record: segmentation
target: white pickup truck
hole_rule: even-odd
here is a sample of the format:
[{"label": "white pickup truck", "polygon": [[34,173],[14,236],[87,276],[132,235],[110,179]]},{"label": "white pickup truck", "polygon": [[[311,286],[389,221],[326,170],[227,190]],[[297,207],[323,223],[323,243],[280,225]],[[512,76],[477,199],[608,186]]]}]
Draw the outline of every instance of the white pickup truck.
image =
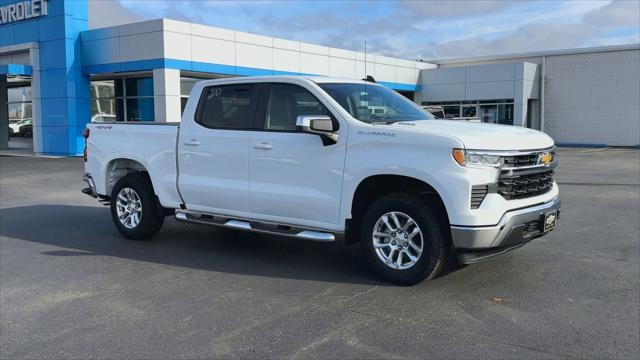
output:
[{"label": "white pickup truck", "polygon": [[172,215],[179,221],[273,234],[323,242],[360,243],[367,262],[387,281],[410,285],[438,275],[449,260],[471,263],[514,249],[553,229],[559,215],[560,201],[553,171],[557,164],[553,139],[541,132],[519,127],[436,120],[429,113],[392,90],[371,82],[318,77],[273,76],[203,80],[194,86],[180,123],[90,123],[85,131],[85,180],[90,186],[82,191],[110,205],[114,225],[128,239],[149,239],[160,230],[165,216]]}]

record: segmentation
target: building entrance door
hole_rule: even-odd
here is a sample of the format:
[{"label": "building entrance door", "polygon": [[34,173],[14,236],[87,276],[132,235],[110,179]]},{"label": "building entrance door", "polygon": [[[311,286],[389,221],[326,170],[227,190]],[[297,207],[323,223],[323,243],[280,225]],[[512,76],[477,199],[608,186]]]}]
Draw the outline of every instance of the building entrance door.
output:
[{"label": "building entrance door", "polygon": [[26,152],[33,152],[33,117],[30,76],[12,76],[6,76],[0,89],[3,93],[2,98],[3,105],[1,110],[5,121],[2,121],[3,129],[0,130],[7,134],[7,142],[5,148],[9,150],[22,150]]}]

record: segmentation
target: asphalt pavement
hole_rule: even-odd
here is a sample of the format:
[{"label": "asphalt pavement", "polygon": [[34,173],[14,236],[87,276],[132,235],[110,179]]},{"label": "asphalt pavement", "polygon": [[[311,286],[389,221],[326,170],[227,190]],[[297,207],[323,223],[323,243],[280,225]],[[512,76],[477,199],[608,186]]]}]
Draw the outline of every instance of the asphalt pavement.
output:
[{"label": "asphalt pavement", "polygon": [[456,269],[436,279],[411,287],[398,287],[376,280],[367,268],[356,247],[346,248],[179,223],[169,217],[153,242],[125,241],[113,227],[108,209],[80,192],[83,161],[77,158],[0,157],[0,359],[63,358],[371,358],[640,358],[640,151],[625,149],[561,149],[558,173],[563,209],[557,229],[517,250],[493,260]]}]

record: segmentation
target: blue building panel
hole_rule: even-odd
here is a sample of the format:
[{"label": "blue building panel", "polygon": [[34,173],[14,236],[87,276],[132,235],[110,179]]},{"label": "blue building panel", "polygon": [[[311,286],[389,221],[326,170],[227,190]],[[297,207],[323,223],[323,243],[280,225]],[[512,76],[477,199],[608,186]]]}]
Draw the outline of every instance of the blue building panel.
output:
[{"label": "blue building panel", "polygon": [[0,38],[0,47],[12,45],[16,44],[15,39],[15,26],[12,24],[3,24],[5,25],[1,25]]},{"label": "blue building panel", "polygon": [[[40,151],[45,154],[68,155],[76,155],[82,153],[82,144],[81,130],[90,119],[89,90],[90,82],[89,77],[81,72],[80,34],[88,29],[88,2],[73,0],[48,0],[47,5],[48,11],[46,15],[27,20],[17,21],[13,23],[0,25],[0,46],[19,45],[36,42],[39,46],[39,68],[33,69],[39,71],[39,84],[41,108],[41,118],[35,120],[34,126],[41,129],[41,138],[35,140],[40,144]],[[0,5],[14,4],[16,0],[0,0]],[[7,72],[16,70],[7,66]]]},{"label": "blue building panel", "polygon": [[77,109],[77,99],[68,97],[46,97],[41,99],[42,113],[41,125],[42,123],[44,128],[48,126],[58,127],[70,125],[77,125],[76,120],[78,116],[73,116]]},{"label": "blue building panel", "polygon": [[[317,76],[312,74],[246,67],[209,63],[164,58],[162,59],[154,59],[124,62],[88,65],[82,66],[82,72],[87,75],[94,74],[103,74],[123,72],[144,71],[150,71],[161,68],[175,69],[183,71],[189,71],[228,75],[249,76],[272,75],[302,75]],[[378,82],[381,84],[395,90],[415,91],[419,88],[414,84],[409,84],[386,82]]]},{"label": "blue building panel", "polygon": [[28,76],[32,74],[32,67],[28,65],[16,64],[7,64],[3,65],[0,65],[0,74],[5,75],[19,75]]},{"label": "blue building panel", "polygon": [[59,26],[61,20],[64,20],[64,15],[60,15],[56,16],[49,16],[44,18],[38,22],[38,28],[36,29],[38,36],[41,41],[47,41],[61,39],[65,38],[65,29]]},{"label": "blue building panel", "polygon": [[13,25],[14,31],[14,43],[17,44],[31,42],[39,42],[38,29],[38,22],[34,20],[30,20],[17,23]]},{"label": "blue building panel", "polygon": [[[39,50],[39,63],[33,70],[39,73],[40,118],[35,120],[34,127],[41,129],[35,134],[41,134],[41,138],[35,140],[39,145],[39,151],[45,154],[66,155],[82,154],[83,141],[81,134],[86,123],[90,121],[90,74],[99,74],[141,71],[150,71],[164,68],[195,72],[245,76],[266,75],[314,75],[268,69],[163,58],[82,66],[80,35],[88,29],[88,0],[47,0],[48,14],[39,17],[0,25],[0,46],[19,45],[37,42]],[[138,100],[132,99],[126,101],[140,101],[135,104],[136,112],[131,115],[137,119],[153,120],[154,108],[152,100]],[[31,74],[31,68],[17,65],[2,65],[0,69],[0,73],[26,75]],[[397,90],[416,90],[416,85],[382,82],[381,84]],[[0,0],[0,5],[13,4],[17,0]]]}]

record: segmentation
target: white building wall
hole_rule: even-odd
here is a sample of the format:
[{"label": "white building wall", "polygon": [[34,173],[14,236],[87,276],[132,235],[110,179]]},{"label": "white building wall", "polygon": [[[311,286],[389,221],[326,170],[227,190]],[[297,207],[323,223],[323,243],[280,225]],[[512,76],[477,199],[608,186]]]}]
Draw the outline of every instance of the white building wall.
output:
[{"label": "white building wall", "polygon": [[640,50],[617,51],[553,56],[546,57],[545,83],[544,130],[552,136],[558,143],[579,144],[594,144],[632,146],[640,145]]},{"label": "white building wall", "polygon": [[30,52],[27,50],[20,52],[0,55],[0,65],[14,64],[29,65],[31,64]]},{"label": "white building wall", "polygon": [[153,69],[154,101],[154,112],[156,121],[171,122],[179,122],[181,119],[180,84],[180,71],[175,69]]},{"label": "white building wall", "polygon": [[526,126],[526,122],[529,99],[537,99],[539,95],[539,81],[540,73],[538,64],[523,62],[508,62],[504,63],[486,64],[430,69],[423,70],[421,78],[422,89],[420,102],[428,102],[478,100],[513,99],[514,103],[514,126]]},{"label": "white building wall", "polygon": [[90,30],[82,34],[83,65],[88,66],[142,60],[161,59],[165,58],[236,67],[279,71],[360,79],[367,75],[372,75],[379,81],[412,85],[417,85],[421,69],[436,68],[435,64],[369,54],[366,55],[366,74],[364,53],[253,34],[165,19],[160,19],[143,22],[106,28]]}]

